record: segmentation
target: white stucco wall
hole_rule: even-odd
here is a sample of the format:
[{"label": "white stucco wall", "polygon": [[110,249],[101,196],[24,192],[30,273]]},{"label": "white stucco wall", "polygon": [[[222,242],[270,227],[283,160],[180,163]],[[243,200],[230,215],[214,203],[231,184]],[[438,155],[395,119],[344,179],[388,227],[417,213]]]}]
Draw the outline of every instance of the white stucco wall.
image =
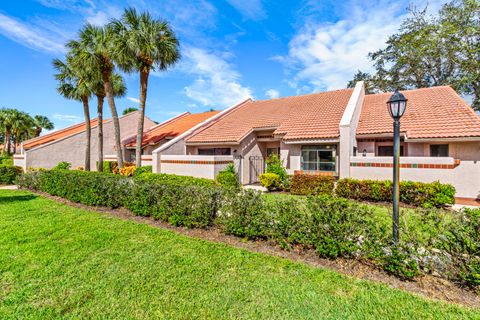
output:
[{"label": "white stucco wall", "polygon": [[[228,163],[233,163],[233,156],[210,156],[188,155],[161,155],[161,173],[174,174],[184,176],[188,176],[211,179],[215,179],[216,175],[228,165]],[[210,162],[212,163],[205,163]]]}]

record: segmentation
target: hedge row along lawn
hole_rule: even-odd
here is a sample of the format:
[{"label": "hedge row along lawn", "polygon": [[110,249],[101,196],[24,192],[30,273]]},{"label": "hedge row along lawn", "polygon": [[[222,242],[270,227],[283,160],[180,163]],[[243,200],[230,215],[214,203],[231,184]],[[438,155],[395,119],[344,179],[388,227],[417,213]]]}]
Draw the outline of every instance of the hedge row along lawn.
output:
[{"label": "hedge row along lawn", "polygon": [[180,318],[224,319],[229,318],[258,319],[343,319],[347,318],[376,319],[380,318],[437,319],[479,318],[480,311],[428,300],[379,284],[347,277],[334,272],[311,267],[283,259],[246,251],[221,244],[190,238],[149,226],[67,206],[25,191],[0,191],[0,319],[107,318],[125,319]]}]

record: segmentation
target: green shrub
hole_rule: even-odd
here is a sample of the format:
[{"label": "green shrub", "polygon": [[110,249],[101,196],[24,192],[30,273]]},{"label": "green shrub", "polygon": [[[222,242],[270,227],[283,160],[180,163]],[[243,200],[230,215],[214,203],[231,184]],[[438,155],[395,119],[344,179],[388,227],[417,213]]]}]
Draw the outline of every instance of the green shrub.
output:
[{"label": "green shrub", "polygon": [[140,174],[147,173],[152,173],[152,166],[143,166],[135,169],[133,176],[139,176]]},{"label": "green shrub", "polygon": [[[454,203],[455,188],[451,185],[447,184],[442,184],[438,182],[427,183],[407,181],[400,181],[400,201],[404,203],[428,208],[437,207],[442,207]],[[369,180],[342,179],[337,182],[335,192],[337,196],[362,201],[385,202],[391,202],[393,186],[391,181],[387,180],[383,181]]]},{"label": "green shrub", "polygon": [[0,164],[5,165],[13,166],[14,164],[13,156],[6,155],[2,155],[1,157],[0,155]]},{"label": "green shrub", "polygon": [[62,170],[69,170],[71,167],[71,163],[70,163],[66,161],[61,161],[63,162],[59,162],[53,169]]},{"label": "green shrub", "polygon": [[270,235],[268,231],[270,222],[265,209],[265,203],[260,193],[250,190],[243,190],[237,194],[235,191],[225,192],[223,195],[222,205],[220,211],[221,213],[217,220],[217,222],[225,233],[241,237],[245,237],[249,239],[255,239],[266,238]]},{"label": "green shrub", "polygon": [[11,165],[0,164],[0,184],[10,184],[14,183],[16,179],[22,172],[23,171],[21,167],[19,167]]},{"label": "green shrub", "polygon": [[234,164],[228,164],[223,170],[219,172],[216,178],[217,183],[221,185],[222,186],[229,188],[237,188],[239,187],[239,183]]},{"label": "green shrub", "polygon": [[192,177],[188,176],[180,176],[171,174],[167,174],[159,173],[161,174],[153,173],[142,173],[134,178],[145,181],[154,182],[160,183],[165,185],[182,186],[189,185],[210,187],[215,186],[215,181],[209,179]]},{"label": "green shrub", "polygon": [[264,173],[259,176],[259,180],[261,185],[266,188],[270,191],[277,190],[281,190],[282,188],[282,183],[281,179],[279,175],[275,173]]},{"label": "green shrub", "polygon": [[334,187],[334,177],[330,176],[324,176],[304,174],[294,174],[290,180],[290,189],[291,193],[301,195],[332,195]]},{"label": "green shrub", "polygon": [[279,155],[275,154],[271,154],[266,160],[266,173],[272,173],[277,174],[280,178],[282,184],[286,183],[288,179],[288,175],[284,166],[283,165]]}]

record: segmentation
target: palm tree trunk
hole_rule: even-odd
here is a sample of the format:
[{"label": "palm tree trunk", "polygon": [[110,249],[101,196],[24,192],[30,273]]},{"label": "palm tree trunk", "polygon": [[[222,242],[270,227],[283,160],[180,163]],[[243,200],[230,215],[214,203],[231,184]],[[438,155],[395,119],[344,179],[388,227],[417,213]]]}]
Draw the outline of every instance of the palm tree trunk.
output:
[{"label": "palm tree trunk", "polygon": [[5,141],[6,151],[7,155],[10,154],[11,146],[11,134],[10,129],[7,128],[6,130],[5,137]]},{"label": "palm tree trunk", "polygon": [[136,167],[141,167],[141,161],[142,145],[144,126],[145,108],[147,95],[147,91],[149,74],[149,69],[145,71],[144,70],[140,71],[140,96],[139,109],[140,115],[138,121],[137,129],[136,146]]},{"label": "palm tree trunk", "polygon": [[103,161],[104,157],[103,152],[103,110],[104,96],[98,95],[97,96],[97,108],[98,126],[97,124],[98,130],[98,166],[97,170],[100,172],[103,172]]},{"label": "palm tree trunk", "polygon": [[111,71],[102,71],[102,79],[104,83],[104,88],[107,98],[112,116],[112,120],[114,125],[115,137],[115,145],[117,157],[118,167],[119,169],[123,168],[123,155],[121,142],[119,121],[114,99],[112,86],[110,81],[111,77]]},{"label": "palm tree trunk", "polygon": [[84,97],[82,98],[84,113],[86,129],[86,139],[85,160],[85,171],[90,171],[90,160],[91,138],[91,127],[89,109],[88,97]]}]

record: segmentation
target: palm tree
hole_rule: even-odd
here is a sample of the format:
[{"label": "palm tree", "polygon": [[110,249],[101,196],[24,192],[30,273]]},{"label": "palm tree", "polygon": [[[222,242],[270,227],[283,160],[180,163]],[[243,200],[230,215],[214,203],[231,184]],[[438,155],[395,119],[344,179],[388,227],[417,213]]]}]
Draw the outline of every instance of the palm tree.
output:
[{"label": "palm tree", "polygon": [[80,101],[82,102],[83,106],[85,120],[86,132],[85,166],[86,171],[90,171],[90,156],[91,134],[91,125],[89,109],[89,100],[92,94],[88,77],[85,73],[85,70],[75,68],[72,64],[74,60],[73,56],[67,56],[66,63],[59,59],[53,59],[53,65],[57,72],[54,76],[59,83],[56,90],[65,98]]},{"label": "palm tree", "polygon": [[43,129],[49,130],[53,130],[54,128],[54,124],[45,116],[39,115],[35,115],[34,119],[33,117],[35,129],[34,132],[34,137],[39,137]]},{"label": "palm tree", "polygon": [[11,148],[12,132],[12,128],[16,120],[19,116],[19,111],[15,109],[9,108],[2,108],[0,111],[0,124],[2,131],[4,135],[4,144],[2,154],[10,154]]},{"label": "palm tree", "polygon": [[14,140],[13,151],[14,155],[16,152],[16,148],[17,144],[26,139],[33,133],[35,124],[33,119],[27,112],[18,111],[17,115],[12,123],[12,128],[11,128]]},{"label": "palm tree", "polygon": [[75,57],[75,64],[92,75],[97,69],[100,73],[107,99],[109,104],[115,131],[115,146],[117,155],[117,159],[119,168],[123,168],[123,152],[120,137],[120,128],[117,110],[115,104],[112,82],[111,81],[114,68],[114,56],[115,52],[113,49],[115,33],[110,26],[98,27],[87,23],[80,31],[78,41],[71,41],[67,43],[67,46]]},{"label": "palm tree", "polygon": [[127,108],[123,110],[122,114],[124,115],[129,114],[129,113],[138,111],[138,108],[132,107],[127,107]]},{"label": "palm tree", "polygon": [[[102,82],[101,77],[97,77],[93,85],[93,91],[97,98],[98,135],[98,165],[97,170],[102,173],[103,169],[103,158],[104,160],[103,151],[103,109],[104,99],[106,96],[103,80]],[[113,94],[116,97],[123,97],[126,93],[127,89],[123,79],[120,74],[114,73],[111,78]]]},{"label": "palm tree", "polygon": [[136,149],[136,165],[138,168],[141,164],[141,156],[144,121],[148,82],[150,71],[157,69],[164,70],[173,65],[180,59],[179,44],[175,34],[167,21],[153,19],[151,15],[147,12],[138,14],[134,8],[125,9],[125,11],[120,20],[113,20],[111,25],[116,35],[115,39],[116,61],[120,68],[127,72],[138,71],[140,74],[140,90],[139,105],[140,115],[137,128]]}]

